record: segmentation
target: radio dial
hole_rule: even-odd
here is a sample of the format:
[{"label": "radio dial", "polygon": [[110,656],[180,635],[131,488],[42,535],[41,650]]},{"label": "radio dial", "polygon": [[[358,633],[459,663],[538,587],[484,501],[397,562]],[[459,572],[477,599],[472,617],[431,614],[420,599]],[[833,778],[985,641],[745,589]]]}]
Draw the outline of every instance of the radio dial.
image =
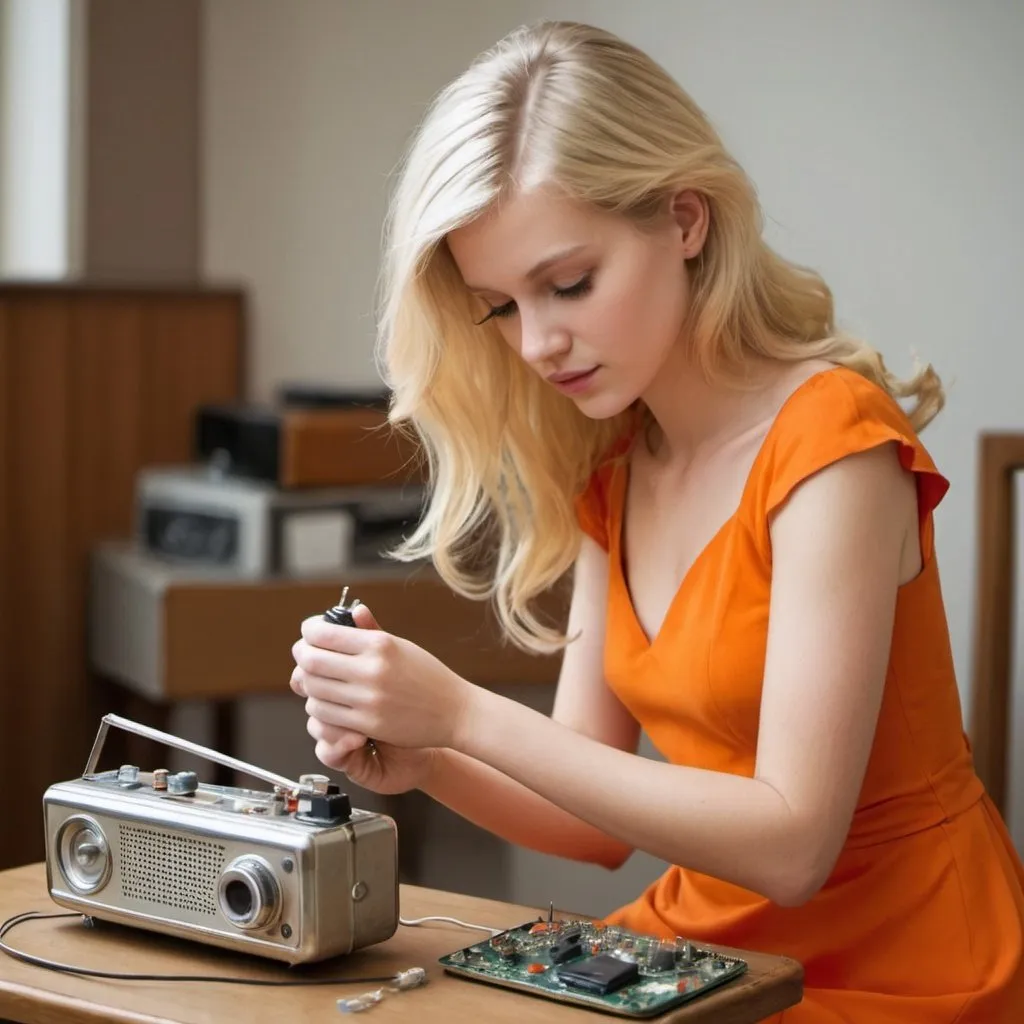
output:
[{"label": "radio dial", "polygon": [[198,789],[198,777],[196,772],[192,771],[181,771],[167,777],[168,790],[171,794],[180,795],[194,795]]},{"label": "radio dial", "polygon": [[231,862],[221,875],[218,886],[218,899],[222,913],[230,921],[239,928],[249,930],[267,928],[275,922],[280,913],[281,905],[280,888],[269,864],[261,858],[251,855],[244,855]]}]

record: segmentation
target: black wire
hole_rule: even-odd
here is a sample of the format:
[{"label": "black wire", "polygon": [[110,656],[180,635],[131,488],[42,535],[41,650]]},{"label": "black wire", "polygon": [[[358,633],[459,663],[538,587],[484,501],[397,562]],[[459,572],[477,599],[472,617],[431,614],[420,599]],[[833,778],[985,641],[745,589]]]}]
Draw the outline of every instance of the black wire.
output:
[{"label": "black wire", "polygon": [[268,980],[262,979],[248,979],[224,976],[139,974],[111,972],[67,965],[29,954],[15,948],[3,941],[4,936],[15,927],[29,921],[62,918],[82,917],[74,912],[46,914],[30,911],[10,917],[0,925],[0,950],[18,960],[60,973],[116,980],[146,981],[211,982],[226,984],[241,984],[261,986],[289,986],[351,984],[369,984],[395,981],[396,974],[372,977],[333,977],[310,979]]}]

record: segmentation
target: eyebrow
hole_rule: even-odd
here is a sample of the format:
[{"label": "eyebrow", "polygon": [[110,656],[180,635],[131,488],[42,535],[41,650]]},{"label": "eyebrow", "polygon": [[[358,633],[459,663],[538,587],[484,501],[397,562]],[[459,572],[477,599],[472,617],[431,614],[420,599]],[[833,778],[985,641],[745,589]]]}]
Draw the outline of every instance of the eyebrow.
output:
[{"label": "eyebrow", "polygon": [[[535,264],[525,275],[528,280],[533,280],[553,265],[576,254],[586,248],[586,244],[581,243],[556,252]],[[473,292],[494,291],[491,289],[467,283],[466,287]]]}]

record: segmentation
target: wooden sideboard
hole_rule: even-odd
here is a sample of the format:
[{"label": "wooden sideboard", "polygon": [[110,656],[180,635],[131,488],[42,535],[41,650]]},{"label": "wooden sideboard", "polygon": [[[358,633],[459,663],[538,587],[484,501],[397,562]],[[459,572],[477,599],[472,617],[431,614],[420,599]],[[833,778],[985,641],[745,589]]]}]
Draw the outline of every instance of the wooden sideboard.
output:
[{"label": "wooden sideboard", "polygon": [[86,645],[86,601],[89,553],[98,541],[130,535],[136,473],[142,466],[187,461],[191,455],[193,414],[200,403],[237,401],[242,392],[246,297],[241,290],[183,286],[0,283],[0,773],[8,784],[3,827],[0,831],[0,868],[42,858],[41,794],[48,784],[80,773],[94,735],[99,710],[90,706]]}]

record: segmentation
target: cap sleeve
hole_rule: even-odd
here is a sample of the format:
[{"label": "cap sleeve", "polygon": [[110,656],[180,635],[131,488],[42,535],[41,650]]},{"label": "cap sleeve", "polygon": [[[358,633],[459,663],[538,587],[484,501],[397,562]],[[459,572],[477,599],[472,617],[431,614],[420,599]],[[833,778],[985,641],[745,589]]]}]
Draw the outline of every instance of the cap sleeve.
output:
[{"label": "cap sleeve", "polygon": [[916,435],[903,409],[883,390],[855,371],[842,368],[825,372],[807,382],[790,400],[796,406],[785,417],[781,412],[759,478],[755,500],[762,526],[760,539],[767,555],[769,547],[768,526],[771,517],[804,480],[845,457],[867,451],[886,443],[896,443],[901,466],[915,476],[923,558],[932,557],[934,538],[932,514],[949,489],[949,481],[941,474]]}]

